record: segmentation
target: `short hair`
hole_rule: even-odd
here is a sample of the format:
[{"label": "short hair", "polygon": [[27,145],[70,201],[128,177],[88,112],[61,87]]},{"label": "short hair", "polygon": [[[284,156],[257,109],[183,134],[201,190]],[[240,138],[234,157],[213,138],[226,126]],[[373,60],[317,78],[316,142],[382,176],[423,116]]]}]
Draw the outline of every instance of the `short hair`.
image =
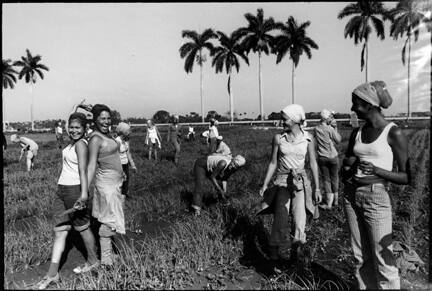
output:
[{"label": "short hair", "polygon": [[74,112],[76,113],[72,113],[69,117],[68,123],[70,124],[73,120],[78,121],[85,129],[87,122],[88,124],[87,118],[85,114],[80,112]]},{"label": "short hair", "polygon": [[92,108],[91,112],[93,115],[93,121],[96,121],[97,119],[103,111],[106,111],[110,113],[111,116],[111,111],[109,107],[103,104],[95,104]]}]

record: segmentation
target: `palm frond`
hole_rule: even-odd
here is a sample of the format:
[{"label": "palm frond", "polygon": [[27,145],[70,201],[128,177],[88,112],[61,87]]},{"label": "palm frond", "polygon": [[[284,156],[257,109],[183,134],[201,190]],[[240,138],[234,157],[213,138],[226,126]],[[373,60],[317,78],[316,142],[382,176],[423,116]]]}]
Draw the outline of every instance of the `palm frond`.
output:
[{"label": "palm frond", "polygon": [[359,13],[361,12],[359,8],[359,6],[356,2],[356,4],[350,4],[345,7],[338,13],[337,18],[340,19],[344,18],[344,17]]}]

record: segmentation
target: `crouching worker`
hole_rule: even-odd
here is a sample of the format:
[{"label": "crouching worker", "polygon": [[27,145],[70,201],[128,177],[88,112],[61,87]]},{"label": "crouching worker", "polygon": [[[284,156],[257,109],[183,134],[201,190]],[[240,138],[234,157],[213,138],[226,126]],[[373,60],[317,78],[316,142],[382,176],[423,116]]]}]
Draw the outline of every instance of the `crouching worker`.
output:
[{"label": "crouching worker", "polygon": [[34,160],[37,155],[38,150],[38,146],[36,142],[29,138],[23,136],[21,137],[16,134],[12,134],[10,138],[13,143],[19,143],[22,149],[21,150],[19,161],[21,161],[23,155],[27,152],[26,157],[27,172],[29,172],[34,169]]},{"label": "crouching worker", "polygon": [[58,194],[54,202],[54,217],[56,224],[54,228],[55,235],[50,266],[47,275],[35,286],[39,289],[46,289],[51,283],[59,281],[59,265],[62,254],[64,250],[67,236],[72,227],[80,233],[87,251],[87,261],[83,266],[79,266],[72,271],[79,273],[87,272],[99,266],[99,262],[97,258],[95,239],[90,227],[90,213],[87,207],[88,193],[87,162],[88,151],[86,138],[84,140],[86,124],[86,116],[81,113],[74,113],[69,117],[68,126],[68,132],[70,139],[70,143],[62,150],[63,162],[62,171],[58,183]]},{"label": "crouching worker", "polygon": [[246,162],[245,158],[240,155],[234,157],[223,155],[218,155],[210,159],[207,157],[198,158],[195,162],[194,168],[195,186],[192,205],[195,215],[199,215],[200,213],[203,202],[204,182],[206,178],[210,179],[217,190],[219,198],[223,201],[226,201],[227,197],[227,179],[240,168],[244,166]]},{"label": "crouching worker", "polygon": [[[319,188],[318,168],[315,155],[315,145],[313,137],[302,129],[305,119],[305,114],[301,105],[293,104],[284,108],[281,112],[284,131],[274,136],[272,144],[271,160],[267,170],[264,182],[259,194],[264,197],[261,212],[270,207],[273,209],[274,217],[269,244],[271,259],[275,261],[289,259],[285,256],[291,243],[289,219],[290,212],[292,211],[294,227],[291,250],[291,262],[297,262],[301,259],[306,239],[305,229],[307,220],[307,213],[317,216],[315,203],[319,203],[322,197]],[[313,196],[311,184],[305,171],[306,155],[309,155],[309,162],[316,188]],[[273,182],[274,187],[267,189],[272,177],[276,171],[276,176]]]}]

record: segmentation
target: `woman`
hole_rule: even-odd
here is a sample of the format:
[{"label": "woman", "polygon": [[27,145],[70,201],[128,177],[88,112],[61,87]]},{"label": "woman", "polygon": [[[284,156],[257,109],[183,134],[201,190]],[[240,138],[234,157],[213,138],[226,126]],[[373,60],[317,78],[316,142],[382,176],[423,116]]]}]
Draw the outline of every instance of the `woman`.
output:
[{"label": "woman", "polygon": [[115,139],[119,146],[119,151],[121,163],[124,175],[124,180],[121,189],[123,195],[127,196],[128,192],[129,176],[129,165],[137,173],[137,169],[131,155],[129,141],[129,136],[131,131],[130,127],[127,123],[121,122],[116,127],[117,136]]},{"label": "woman", "polygon": [[335,144],[340,143],[342,139],[337,130],[337,124],[333,116],[332,112],[324,108],[320,113],[321,117],[321,121],[319,125],[314,128],[314,134],[317,144],[318,164],[325,190],[326,200],[326,204],[320,204],[319,206],[324,209],[331,209],[333,205],[338,206],[339,169],[339,164],[338,153]]},{"label": "woman", "polygon": [[[67,236],[72,227],[80,233],[87,251],[87,262],[82,266],[77,267],[73,271],[76,273],[82,273],[87,272],[99,266],[99,262],[97,258],[95,239],[90,228],[90,213],[87,207],[88,201],[88,195],[87,160],[88,151],[87,142],[84,137],[85,136],[86,116],[81,113],[74,113],[70,115],[68,122],[68,132],[70,139],[70,143],[62,150],[63,162],[62,171],[58,181],[58,192],[54,202],[54,214],[55,224],[54,231],[55,235],[50,266],[47,274],[37,285],[37,289],[44,289],[53,282],[59,281],[59,265],[62,254],[64,250]],[[69,214],[64,212],[71,209],[74,211]]]},{"label": "woman", "polygon": [[57,139],[59,149],[61,149],[63,146],[63,140],[64,142],[63,134],[63,130],[61,121],[58,121],[57,126],[55,128],[56,139]]},{"label": "woman", "polygon": [[38,146],[36,142],[29,138],[15,134],[12,134],[10,138],[13,143],[19,143],[21,147],[21,152],[19,160],[20,161],[25,152],[27,153],[26,158],[27,173],[34,169],[34,162],[38,152]]},{"label": "woman", "polygon": [[120,159],[118,143],[109,135],[109,129],[111,125],[111,110],[105,105],[101,104],[97,104],[93,106],[87,106],[93,114],[94,130],[90,136],[89,145],[88,180],[90,185],[95,176],[93,204],[92,205],[92,214],[101,224],[99,231],[101,250],[101,264],[109,266],[114,264],[114,256],[112,252],[112,245],[111,239],[116,233],[125,234],[125,227],[123,207],[124,197],[121,192],[121,188],[123,181],[123,171]]},{"label": "woman", "polygon": [[173,121],[171,125],[169,126],[168,131],[167,142],[172,144],[174,148],[174,155],[175,153],[174,160],[175,164],[178,165],[179,161],[180,153],[180,147],[181,131],[181,127],[179,123],[179,117],[180,116],[176,115],[173,117]]},{"label": "woman", "polygon": [[[385,120],[380,108],[387,108],[391,105],[392,100],[383,81],[360,84],[352,93],[352,110],[357,114],[358,118],[364,120],[365,124],[354,130],[350,137],[342,172],[346,180],[344,192],[345,209],[351,235],[351,243],[356,261],[356,268],[355,273],[357,288],[362,289],[400,289],[400,279],[392,251],[392,208],[387,186],[389,182],[400,184],[408,184],[410,180],[407,140],[401,129],[392,122]],[[397,167],[393,170],[393,160],[397,162]]]},{"label": "woman", "polygon": [[[195,187],[193,195],[193,201],[191,206],[196,216],[200,215],[203,202],[204,182],[206,178],[210,179],[217,190],[220,198],[224,201],[226,201],[227,187],[227,181],[229,177],[237,171],[237,170],[245,165],[246,161],[241,155],[238,155],[233,158],[231,156],[223,155],[219,155],[215,158],[209,159],[207,157],[203,157],[196,160],[194,167]],[[218,184],[220,180],[222,185]]]},{"label": "woman", "polygon": [[[293,261],[297,260],[297,254],[302,252],[306,239],[305,229],[306,223],[306,210],[312,215],[314,215],[315,208],[313,200],[318,204],[321,200],[321,196],[319,184],[318,168],[315,156],[315,143],[313,137],[302,129],[305,119],[305,114],[301,105],[293,104],[288,106],[281,111],[282,123],[284,129],[283,133],[275,135],[272,143],[271,160],[267,170],[262,188],[260,190],[260,195],[265,197],[264,208],[274,205],[274,221],[272,227],[270,242],[271,259],[276,260],[281,258],[285,259],[283,254],[287,249],[290,243],[290,234],[288,220],[290,210],[292,211],[294,222],[294,236],[291,251],[291,258]],[[307,175],[305,169],[306,155],[309,155],[309,162],[312,172],[315,185],[314,197],[312,197],[312,189]],[[275,172],[276,172],[276,177],[273,182],[274,186],[273,191],[274,195],[270,197],[264,195]]]},{"label": "woman", "polygon": [[145,144],[149,146],[148,157],[149,161],[151,158],[152,151],[154,148],[154,157],[157,162],[158,158],[157,153],[157,148],[161,149],[161,137],[159,132],[156,126],[152,120],[148,120],[147,123],[147,132],[145,140]]},{"label": "woman", "polygon": [[210,120],[209,132],[208,136],[209,148],[209,153],[215,152],[217,145],[216,146],[217,138],[219,135],[217,125],[218,125],[218,121],[216,119],[212,118]]}]

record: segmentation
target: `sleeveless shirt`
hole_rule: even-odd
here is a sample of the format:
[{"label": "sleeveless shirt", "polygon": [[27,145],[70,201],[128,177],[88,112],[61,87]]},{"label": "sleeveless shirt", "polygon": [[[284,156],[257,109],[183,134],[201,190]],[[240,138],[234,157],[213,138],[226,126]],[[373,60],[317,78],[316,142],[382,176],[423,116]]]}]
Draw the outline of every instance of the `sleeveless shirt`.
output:
[{"label": "sleeveless shirt", "polygon": [[[62,159],[63,163],[62,167],[62,171],[57,184],[64,185],[80,185],[81,183],[79,174],[77,154],[75,150],[76,143],[67,145],[62,151]],[[87,146],[87,140],[83,139],[81,141],[85,142]]]},{"label": "sleeveless shirt", "polygon": [[311,140],[311,138],[307,132],[303,132],[303,134],[297,137],[295,140],[291,141],[288,140],[288,133],[281,134],[279,141],[277,174],[285,174],[289,172],[294,169],[299,170],[304,169],[305,163],[305,159],[307,151],[308,144]]},{"label": "sleeveless shirt", "polygon": [[[393,166],[393,153],[387,139],[388,138],[388,134],[391,128],[397,124],[391,122],[385,126],[383,130],[376,140],[370,143],[363,143],[361,137],[361,132],[362,128],[361,126],[357,133],[353,150],[355,156],[356,156],[362,161],[366,161],[372,163],[374,166],[379,167],[388,171],[391,171]],[[367,175],[363,174],[361,170],[357,169],[356,177],[362,177],[375,176],[373,175]]]}]

